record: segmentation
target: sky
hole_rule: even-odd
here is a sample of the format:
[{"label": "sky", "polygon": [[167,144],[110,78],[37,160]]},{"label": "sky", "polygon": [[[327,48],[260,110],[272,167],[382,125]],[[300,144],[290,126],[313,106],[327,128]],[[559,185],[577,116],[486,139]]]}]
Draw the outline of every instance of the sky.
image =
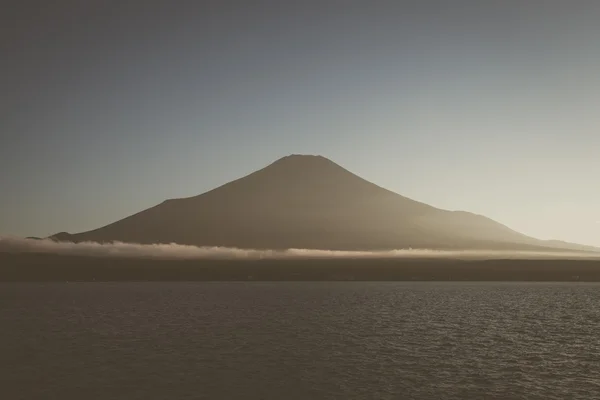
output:
[{"label": "sky", "polygon": [[600,2],[594,0],[416,1],[343,0],[257,1],[126,1],[8,1],[0,15],[0,235],[45,236],[64,230],[73,233],[98,228],[168,199],[196,195],[263,167],[288,154],[321,154],[364,178],[403,195],[444,209],[469,211],[487,216],[521,232],[543,239],[557,239],[600,246],[600,24]]}]

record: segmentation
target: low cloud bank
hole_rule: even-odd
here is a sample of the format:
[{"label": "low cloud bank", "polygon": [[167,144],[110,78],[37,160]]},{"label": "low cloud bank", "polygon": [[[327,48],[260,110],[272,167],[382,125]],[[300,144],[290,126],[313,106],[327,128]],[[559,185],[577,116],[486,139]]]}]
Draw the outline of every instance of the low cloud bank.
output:
[{"label": "low cloud bank", "polygon": [[600,254],[572,252],[487,251],[481,250],[447,251],[443,250],[409,249],[370,252],[302,249],[274,250],[261,250],[220,247],[200,247],[175,244],[156,244],[148,245],[116,242],[108,244],[103,244],[92,242],[75,243],[67,242],[56,242],[48,239],[39,240],[9,237],[0,237],[0,252],[23,253],[37,253],[105,257],[117,257],[167,259],[218,259],[237,260],[276,259],[340,259],[361,258],[365,259],[400,258],[475,259],[595,259],[600,260]]}]

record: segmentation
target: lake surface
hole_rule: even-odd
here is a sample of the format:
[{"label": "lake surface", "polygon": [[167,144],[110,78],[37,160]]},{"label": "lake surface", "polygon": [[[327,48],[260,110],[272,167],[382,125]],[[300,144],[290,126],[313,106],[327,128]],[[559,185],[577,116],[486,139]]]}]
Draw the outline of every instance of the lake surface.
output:
[{"label": "lake surface", "polygon": [[343,282],[241,283],[104,283],[0,284],[0,399],[412,399],[600,399],[600,284],[566,283],[377,283]]}]

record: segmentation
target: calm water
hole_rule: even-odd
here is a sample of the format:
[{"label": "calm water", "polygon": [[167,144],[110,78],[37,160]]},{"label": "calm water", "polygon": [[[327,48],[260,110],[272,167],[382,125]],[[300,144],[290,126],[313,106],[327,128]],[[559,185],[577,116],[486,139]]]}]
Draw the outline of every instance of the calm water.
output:
[{"label": "calm water", "polygon": [[600,399],[600,284],[469,283],[321,283],[128,283],[0,284],[0,399],[338,399],[359,398],[388,399]]}]

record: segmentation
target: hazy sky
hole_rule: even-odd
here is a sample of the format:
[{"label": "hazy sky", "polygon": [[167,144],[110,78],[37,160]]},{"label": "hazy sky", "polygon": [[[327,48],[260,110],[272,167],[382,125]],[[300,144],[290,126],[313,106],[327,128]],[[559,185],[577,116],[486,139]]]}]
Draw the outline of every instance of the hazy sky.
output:
[{"label": "hazy sky", "polygon": [[0,12],[0,234],[45,236],[60,231],[77,232],[96,228],[171,198],[195,195],[253,171],[285,155],[296,153],[321,154],[375,183],[412,198],[441,208],[465,210],[483,214],[529,235],[600,245],[600,0],[404,1],[363,0],[243,1],[108,1],[49,1],[14,1]]}]

